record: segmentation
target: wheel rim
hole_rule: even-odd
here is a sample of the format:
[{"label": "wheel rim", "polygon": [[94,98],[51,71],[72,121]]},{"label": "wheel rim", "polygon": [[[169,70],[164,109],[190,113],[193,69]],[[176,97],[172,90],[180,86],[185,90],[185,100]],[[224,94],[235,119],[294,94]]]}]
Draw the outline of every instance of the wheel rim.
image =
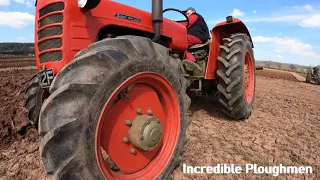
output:
[{"label": "wheel rim", "polygon": [[[168,164],[173,154],[178,141],[180,129],[180,113],[178,100],[174,90],[168,81],[163,77],[155,73],[147,72],[149,73],[140,73],[129,78],[124,82],[115,90],[107,101],[102,110],[98,121],[95,142],[95,149],[97,161],[100,169],[107,179],[153,179],[159,176]],[[133,123],[137,122],[134,118],[142,117],[141,112],[145,116],[157,118],[162,126],[162,134],[161,139],[155,149],[147,151],[143,151],[138,147],[133,145],[134,139],[130,139],[128,144],[129,130],[134,124],[129,127],[128,119]],[[121,171],[116,172],[109,168],[108,164],[106,164],[105,159],[102,154],[104,150]],[[134,87],[129,91],[118,101],[114,105],[114,98],[126,88],[134,84]],[[148,110],[152,110],[152,114],[147,114]]]},{"label": "wheel rim", "polygon": [[254,75],[255,77],[254,70],[254,66],[253,59],[249,51],[247,51],[245,55],[244,73],[244,78],[245,94],[246,100],[248,104],[250,104],[253,98],[254,90]]}]

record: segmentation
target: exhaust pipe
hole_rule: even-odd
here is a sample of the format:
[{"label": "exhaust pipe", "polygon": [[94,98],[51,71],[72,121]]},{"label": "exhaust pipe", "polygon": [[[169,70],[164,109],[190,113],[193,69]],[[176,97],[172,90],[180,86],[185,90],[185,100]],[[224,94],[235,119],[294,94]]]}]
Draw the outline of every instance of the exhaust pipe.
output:
[{"label": "exhaust pipe", "polygon": [[160,39],[161,35],[161,24],[163,21],[163,0],[152,0],[152,21],[153,27],[155,34],[152,40],[152,41],[156,42]]}]

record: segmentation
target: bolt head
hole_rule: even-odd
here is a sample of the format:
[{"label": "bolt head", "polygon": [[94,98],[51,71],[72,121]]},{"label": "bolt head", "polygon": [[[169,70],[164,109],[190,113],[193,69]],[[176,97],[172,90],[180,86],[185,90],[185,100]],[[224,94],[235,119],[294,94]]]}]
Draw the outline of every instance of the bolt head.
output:
[{"label": "bolt head", "polygon": [[148,115],[152,116],[152,114],[153,114],[151,109],[148,110]]},{"label": "bolt head", "polygon": [[129,142],[129,138],[125,137],[123,138],[123,142],[128,143]]},{"label": "bolt head", "polygon": [[142,115],[142,109],[138,108],[136,111],[136,112],[138,115]]},{"label": "bolt head", "polygon": [[125,123],[126,125],[130,127],[131,125],[132,127],[132,122],[130,120],[126,120]]},{"label": "bolt head", "polygon": [[143,140],[144,138],[143,134],[142,136],[141,134],[140,139]]},{"label": "bolt head", "polygon": [[136,150],[132,148],[130,150],[131,155],[132,154],[136,154]]},{"label": "bolt head", "polygon": [[158,122],[156,123],[160,123],[160,120],[159,119],[155,120]]}]

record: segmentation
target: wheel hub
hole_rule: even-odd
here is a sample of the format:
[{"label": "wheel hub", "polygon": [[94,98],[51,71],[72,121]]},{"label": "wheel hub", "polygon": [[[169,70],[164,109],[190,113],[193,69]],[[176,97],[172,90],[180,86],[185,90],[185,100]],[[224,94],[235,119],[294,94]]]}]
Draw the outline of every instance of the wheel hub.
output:
[{"label": "wheel hub", "polygon": [[131,123],[131,125],[128,131],[130,141],[132,145],[142,150],[147,151],[151,151],[155,149],[159,144],[162,136],[162,125],[159,119],[153,116],[147,115],[138,115]]}]

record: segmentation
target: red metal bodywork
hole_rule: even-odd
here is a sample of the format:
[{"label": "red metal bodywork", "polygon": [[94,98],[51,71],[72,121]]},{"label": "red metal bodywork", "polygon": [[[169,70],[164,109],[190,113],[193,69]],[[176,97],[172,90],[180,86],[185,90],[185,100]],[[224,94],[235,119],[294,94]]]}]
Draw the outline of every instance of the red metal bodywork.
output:
[{"label": "red metal bodywork", "polygon": [[[152,20],[151,13],[126,5],[116,2],[108,0],[101,1],[99,5],[91,11],[83,12],[78,6],[77,1],[72,1],[54,0],[46,1],[42,0],[37,2],[35,21],[35,47],[36,63],[38,71],[39,71],[45,68],[54,70],[54,74],[56,74],[67,64],[72,61],[76,53],[94,43],[100,30],[108,26],[118,26],[146,32],[153,33]],[[239,19],[235,18],[233,22],[229,23],[225,22],[218,23],[211,31],[212,40],[210,46],[210,51],[208,60],[208,64],[205,75],[205,79],[213,79],[217,78],[216,72],[218,68],[217,58],[220,53],[219,47],[223,38],[228,37],[230,34],[239,32],[246,33],[250,36],[248,29],[246,27]],[[187,32],[184,26],[169,19],[164,18],[161,27],[161,35],[170,39],[166,42],[166,46],[176,52],[184,52],[187,48]],[[38,40],[39,32],[48,28],[57,26],[59,25],[63,26],[63,33],[60,35],[51,36]],[[60,2],[65,3],[64,10],[49,13],[40,18],[39,17],[39,12],[45,7],[51,4]],[[39,43],[54,39],[56,38],[62,38],[62,46],[59,48],[50,48],[39,52]],[[50,24],[39,28],[39,22],[47,17],[56,14],[63,14],[63,22]],[[62,52],[62,56],[61,60],[40,63],[40,56],[46,53],[60,51]],[[140,22],[129,21],[129,20],[118,18],[113,15],[117,13],[123,14],[141,19]]]},{"label": "red metal bodywork", "polygon": [[219,68],[217,59],[220,54],[220,46],[222,43],[222,39],[230,36],[230,34],[237,33],[247,33],[250,38],[252,42],[251,36],[247,28],[241,20],[235,17],[234,21],[229,23],[225,22],[218,23],[211,31],[211,39],[210,50],[208,60],[207,67],[205,75],[205,79],[216,79],[217,77],[216,73]]},{"label": "red metal bodywork", "polygon": [[[78,6],[76,0],[72,1],[52,0],[48,1],[42,0],[43,1],[38,1],[36,9],[35,38],[35,47],[36,63],[38,71],[42,70],[44,67],[48,69],[53,68],[54,70],[54,74],[57,74],[65,65],[71,61],[77,52],[87,47],[95,41],[100,30],[105,27],[111,25],[116,25],[153,33],[151,13],[129,6],[117,2],[106,0],[101,1],[97,7],[90,11],[86,12],[82,12]],[[187,49],[186,28],[182,25],[168,19],[164,19],[161,28],[161,35],[167,37],[170,39],[167,43],[167,47],[177,51],[183,51]],[[49,27],[55,26],[62,25],[63,29],[63,34],[58,36],[52,36],[38,40],[39,31]],[[58,38],[58,37],[62,38],[62,48],[50,49],[40,52],[39,49],[38,43],[51,39]],[[58,14],[62,12],[64,18],[62,23],[57,23],[44,26],[39,29],[38,24],[39,20],[54,14]],[[44,7],[56,2],[65,2],[64,10],[49,13],[39,19],[39,11]],[[39,56],[47,52],[51,52],[61,50],[63,56],[61,61],[54,61],[41,64],[40,61]],[[141,22],[135,22],[124,19],[117,18],[113,15],[117,13],[123,14],[141,19]]]}]

